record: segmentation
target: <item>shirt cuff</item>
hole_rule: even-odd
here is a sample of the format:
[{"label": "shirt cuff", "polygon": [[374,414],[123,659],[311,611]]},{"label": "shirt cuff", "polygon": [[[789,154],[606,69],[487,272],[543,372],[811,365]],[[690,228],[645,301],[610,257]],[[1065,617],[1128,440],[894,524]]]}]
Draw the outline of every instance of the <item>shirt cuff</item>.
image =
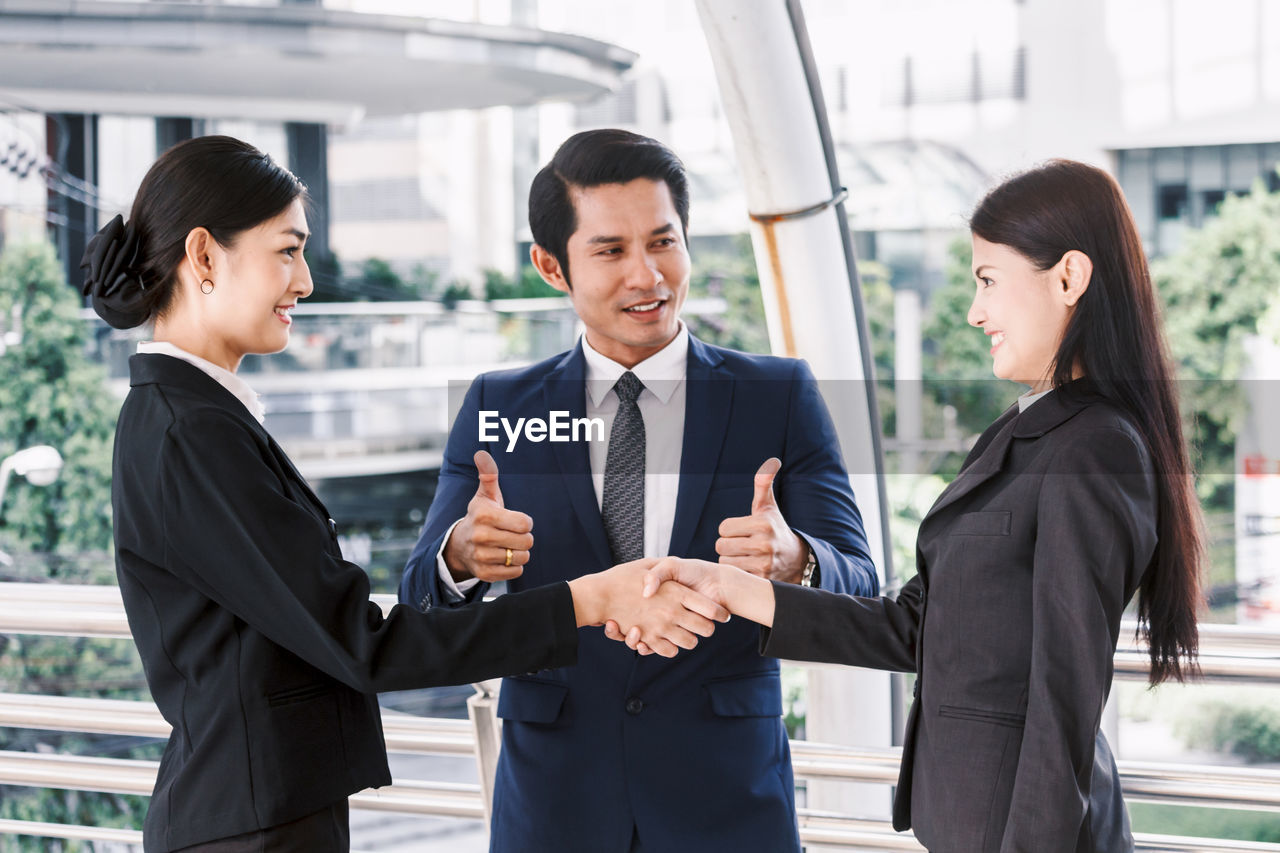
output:
[{"label": "shirt cuff", "polygon": [[442,589],[451,602],[458,602],[466,599],[466,594],[481,581],[477,578],[473,577],[459,582],[454,579],[444,559],[444,553],[450,537],[454,529],[462,518],[450,525],[444,536],[436,559],[437,569]]}]

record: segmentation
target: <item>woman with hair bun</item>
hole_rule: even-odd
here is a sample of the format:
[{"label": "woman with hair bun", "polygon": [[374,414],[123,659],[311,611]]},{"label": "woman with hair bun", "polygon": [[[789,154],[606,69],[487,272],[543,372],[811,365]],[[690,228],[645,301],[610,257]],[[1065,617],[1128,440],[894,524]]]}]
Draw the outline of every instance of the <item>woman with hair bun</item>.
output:
[{"label": "woman with hair bun", "polygon": [[[1136,595],[1139,623],[1149,645],[1152,684],[1195,673],[1201,534],[1171,368],[1138,231],[1119,187],[1105,171],[1059,159],[1012,178],[986,195],[971,218],[975,294],[967,320],[989,337],[995,375],[1031,386],[978,440],[959,473],[920,523],[916,574],[894,597],[862,598],[769,582],[729,566],[668,558],[650,572],[648,591],[669,579],[691,586],[762,626],[761,652],[771,656],[916,673],[892,822],[938,853],[1117,853],[1134,849],[1118,773],[1100,724],[1111,682],[1122,613]],[[647,651],[634,631],[627,645]],[[624,632],[606,625],[607,634],[621,640]]]},{"label": "woman with hair bun", "polygon": [[473,606],[420,611],[399,605],[386,615],[370,600],[367,573],[342,559],[330,515],[264,427],[262,405],[236,370],[245,354],[278,352],[288,344],[294,306],[313,289],[303,250],[308,234],[302,183],[263,153],[235,138],[212,136],[181,142],[159,158],[142,181],[127,224],[117,216],[91,240],[85,258],[85,292],[102,318],[119,329],[154,321],[154,336],[130,359],[131,389],[119,416],[113,465],[114,531],[120,589],[153,697],[172,728],[143,830],[146,851],[347,851],[347,797],[356,791],[391,783],[375,691],[460,683],[572,664],[577,656],[577,628],[614,618],[636,627],[667,656],[691,647],[727,614],[711,601],[672,584],[656,607],[639,597],[644,561]]}]

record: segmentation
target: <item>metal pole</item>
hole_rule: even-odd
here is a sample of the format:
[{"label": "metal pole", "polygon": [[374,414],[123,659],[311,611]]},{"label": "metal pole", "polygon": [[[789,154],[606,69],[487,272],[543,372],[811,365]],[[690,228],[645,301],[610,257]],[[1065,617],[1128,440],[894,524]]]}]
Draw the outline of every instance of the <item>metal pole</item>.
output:
[{"label": "metal pole", "polygon": [[[799,3],[786,0],[696,0],[701,23],[710,50],[752,216],[752,236],[772,347],[776,353],[806,358],[823,385],[824,394],[839,433],[873,556],[890,578],[880,436],[869,344],[832,140]],[[810,739],[888,747],[892,739],[889,675],[862,670],[811,672],[807,729]],[[889,799],[876,787],[812,783],[809,789],[809,806],[869,815],[889,813]]]},{"label": "metal pole", "polygon": [[501,747],[501,724],[496,711],[501,681],[496,680],[472,684],[477,692],[467,699],[468,715],[473,726],[475,741],[475,752],[483,802],[486,826],[491,819],[496,776],[496,769]]},{"label": "metal pole", "polygon": [[896,437],[898,441],[897,474],[905,479],[920,473],[920,452],[918,443],[923,437],[922,353],[922,308],[919,292],[903,289],[894,293],[894,340],[895,348],[894,371]]}]

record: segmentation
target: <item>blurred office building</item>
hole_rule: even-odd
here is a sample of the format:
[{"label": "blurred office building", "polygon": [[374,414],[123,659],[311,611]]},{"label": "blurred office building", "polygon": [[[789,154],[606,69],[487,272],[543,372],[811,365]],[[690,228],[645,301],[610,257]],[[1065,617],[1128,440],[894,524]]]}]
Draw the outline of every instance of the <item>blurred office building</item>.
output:
[{"label": "blurred office building", "polygon": [[[941,282],[940,254],[986,186],[1009,173],[1055,156],[1080,159],[1109,169],[1123,185],[1151,255],[1167,254],[1178,246],[1181,228],[1201,226],[1228,192],[1247,192],[1257,178],[1276,188],[1280,146],[1280,6],[1255,0],[1207,4],[1186,0],[1086,0],[1074,4],[1004,0],[893,2],[889,0],[810,0],[803,9],[849,197],[848,207],[861,258],[882,260],[893,268],[895,285],[929,291]],[[571,129],[617,123],[668,140],[704,180],[694,184],[714,200],[719,183],[713,180],[733,154],[693,3],[622,5],[609,16],[590,15],[590,0],[541,4],[540,25],[618,40],[640,55],[623,89],[591,104],[543,106],[544,153]],[[725,205],[693,206],[697,228],[745,231],[745,208],[737,197]]]},{"label": "blurred office building", "polygon": [[[104,4],[113,14],[94,15],[95,3],[47,4],[48,13],[7,14],[0,65],[5,114],[0,149],[11,140],[69,181],[81,180],[100,192],[96,217],[56,191],[48,197],[53,227],[73,235],[124,204],[154,152],[191,133],[235,132],[271,151],[307,180],[318,200],[316,250],[330,249],[354,285],[337,283],[334,297],[359,297],[361,265],[376,258],[421,292],[457,283],[479,293],[485,269],[515,275],[528,247],[523,205],[532,175],[568,134],[594,126],[623,126],[666,140],[684,157],[693,175],[693,246],[718,250],[746,231],[747,215],[713,71],[694,3],[601,4],[592,0],[321,0],[223,2]],[[803,4],[861,258],[888,263],[896,285],[928,293],[940,284],[946,246],[985,187],[1004,174],[1056,155],[1106,166],[1120,179],[1153,256],[1176,249],[1182,229],[1202,225],[1227,193],[1245,191],[1259,178],[1277,187],[1280,133],[1280,10],[1259,0],[1206,4],[1185,0],[1088,0],[1084,2],[817,0]],[[202,25],[189,31],[182,63],[156,45],[192,14],[197,8]],[[39,208],[39,170],[27,169],[25,210]],[[0,172],[10,183],[23,164],[11,159]]]}]

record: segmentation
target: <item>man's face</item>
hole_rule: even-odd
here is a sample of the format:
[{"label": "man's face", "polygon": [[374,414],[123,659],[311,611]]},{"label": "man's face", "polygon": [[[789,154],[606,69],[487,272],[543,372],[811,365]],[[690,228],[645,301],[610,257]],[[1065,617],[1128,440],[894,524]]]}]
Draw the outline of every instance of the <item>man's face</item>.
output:
[{"label": "man's face", "polygon": [[568,294],[593,348],[626,367],[633,367],[671,342],[679,331],[679,313],[687,296],[691,266],[680,220],[666,182],[640,178],[627,183],[570,189],[578,226],[566,245],[572,288],[552,255],[536,245],[532,253],[535,266],[550,285]]}]

